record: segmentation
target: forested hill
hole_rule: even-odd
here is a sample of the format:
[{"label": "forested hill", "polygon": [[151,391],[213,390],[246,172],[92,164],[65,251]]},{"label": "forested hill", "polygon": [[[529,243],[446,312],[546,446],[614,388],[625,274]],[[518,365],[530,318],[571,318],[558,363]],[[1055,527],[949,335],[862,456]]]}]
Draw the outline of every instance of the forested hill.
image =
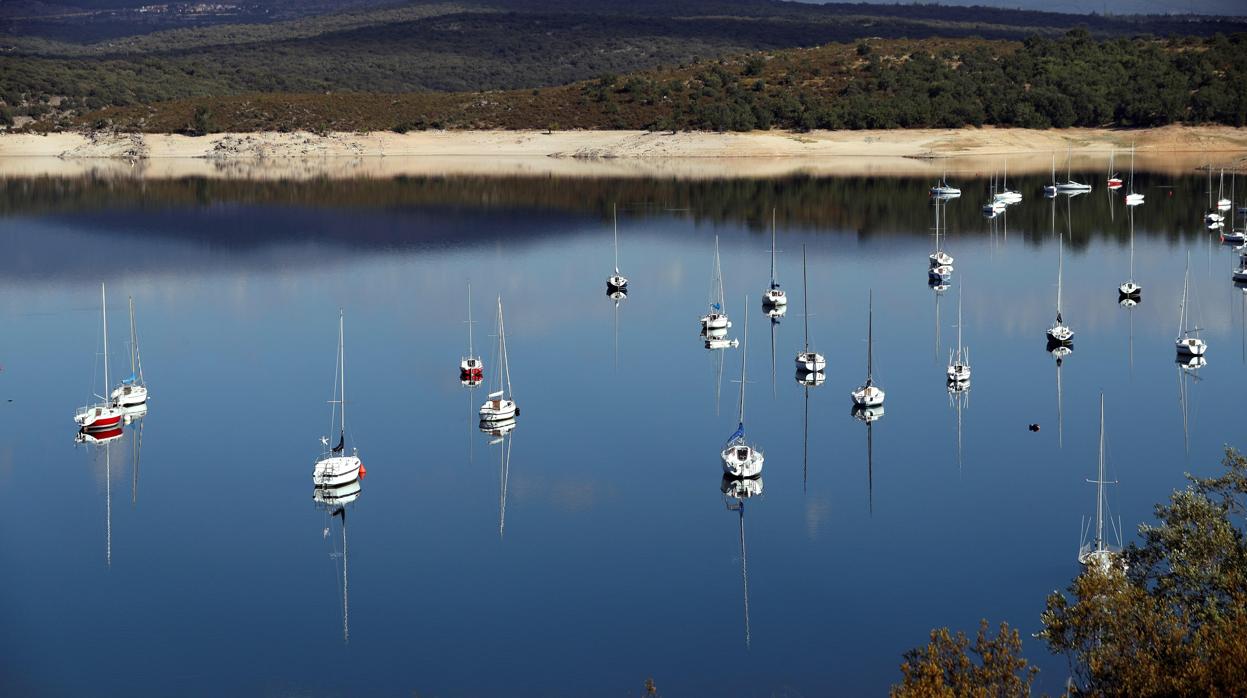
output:
[{"label": "forested hill", "polygon": [[975,37],[1018,40],[1033,36],[1058,37],[1075,26],[1085,26],[1093,37],[1209,35],[1247,30],[1244,20],[1171,16],[1115,17],[927,5],[810,4],[772,0],[227,0],[210,3],[173,3],[157,13],[134,9],[141,3],[122,0],[3,0],[0,4],[0,101],[11,116],[83,113],[103,107],[153,103],[173,99],[265,92],[305,93],[505,90],[563,85],[609,73],[620,74],[760,50],[769,51],[870,38]]},{"label": "forested hill", "polygon": [[1032,38],[1022,42],[969,39],[875,40],[805,49],[752,52],[681,67],[665,68],[541,89],[463,93],[416,93],[252,94],[222,98],[201,98],[102,110],[62,122],[64,128],[89,127],[156,132],[269,131],[276,130],[357,131],[443,128],[727,130],[957,127],[989,124],[1030,128],[1082,126],[1146,127],[1177,123],[1219,123],[1243,126],[1247,121],[1247,33],[1209,39],[1095,39],[1077,29],[1058,39]]}]

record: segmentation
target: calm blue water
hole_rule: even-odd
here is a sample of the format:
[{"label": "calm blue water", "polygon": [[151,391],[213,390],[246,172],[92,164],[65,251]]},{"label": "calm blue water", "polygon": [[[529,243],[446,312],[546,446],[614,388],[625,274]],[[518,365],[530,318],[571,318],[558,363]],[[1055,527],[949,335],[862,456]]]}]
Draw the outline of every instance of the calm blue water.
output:
[{"label": "calm blue water", "polygon": [[[338,199],[298,185],[182,183],[159,186],[7,182],[0,268],[0,408],[5,411],[0,443],[0,693],[7,695],[638,695],[647,676],[667,695],[881,694],[899,678],[900,655],[942,624],[972,632],[981,617],[1019,627],[1045,690],[1060,690],[1066,663],[1033,640],[1046,594],[1075,576],[1080,517],[1093,513],[1099,393],[1106,393],[1110,504],[1129,535],[1189,472],[1215,473],[1223,445],[1239,439],[1245,377],[1244,294],[1229,283],[1232,255],[1203,232],[1204,179],[1144,178],[1149,202],[1136,212],[1136,272],[1144,302],[1130,312],[1117,305],[1116,286],[1128,276],[1127,218],[1100,190],[1057,208],[1056,230],[1066,230],[1065,319],[1079,334],[1061,370],[1062,404],[1058,423],[1057,369],[1043,342],[1054,312],[1057,248],[1041,178],[1020,181],[1028,200],[1009,212],[1008,232],[978,215],[986,182],[963,182],[969,194],[948,207],[955,285],[939,298],[925,283],[931,214],[923,181],[878,179],[751,182],[469,182],[453,196],[426,182],[356,182]],[[695,323],[706,307],[714,235],[719,235],[734,337],[749,312],[747,433],[766,452],[763,495],[747,500],[748,632],[738,517],[720,491],[719,448],[735,427],[740,349],[706,352]],[[133,295],[151,403],[134,472],[135,424],[107,448],[75,445],[71,414],[98,383],[98,283],[108,282],[114,366],[125,362],[125,297]],[[328,427],[339,306],[345,310],[349,432],[368,470],[359,499],[348,507],[349,641],[344,633],[341,521],[312,503],[311,468]],[[466,343],[465,285],[473,283],[478,348],[492,370],[493,299],[502,294],[519,425],[509,438],[504,533],[500,533],[502,448],[477,430],[475,413],[487,390],[462,388],[455,368]],[[829,358],[826,383],[809,391],[808,462],[803,465],[804,390],[793,380],[792,359],[801,346],[800,245],[808,246],[812,344]],[[873,425],[873,461],[868,470],[866,426],[851,417],[848,393],[864,379],[867,290],[875,292],[875,378],[888,392],[886,415]],[[964,283],[964,335],[975,369],[958,452],[957,415],[943,383],[949,348],[955,343],[957,283]],[[1191,252],[1192,310],[1209,343],[1208,364],[1191,376],[1173,362],[1186,251]],[[768,279],[770,206],[779,205],[779,274],[793,301],[774,338],[758,303]],[[622,267],[633,285],[617,314],[603,287],[612,266],[609,206],[619,201]]]}]

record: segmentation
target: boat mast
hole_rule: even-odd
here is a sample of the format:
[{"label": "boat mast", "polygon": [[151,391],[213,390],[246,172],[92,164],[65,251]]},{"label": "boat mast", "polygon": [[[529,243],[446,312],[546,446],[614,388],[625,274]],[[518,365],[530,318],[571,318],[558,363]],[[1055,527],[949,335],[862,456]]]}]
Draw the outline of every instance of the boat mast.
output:
[{"label": "boat mast", "polygon": [[873,368],[873,290],[869,291],[868,310],[868,373],[866,383],[867,388],[872,385]]},{"label": "boat mast", "polygon": [[1063,235],[1059,240],[1059,255],[1058,278],[1058,285],[1056,309],[1057,311],[1057,322],[1061,324],[1062,320],[1061,307],[1063,274]]},{"label": "boat mast", "polygon": [[958,311],[957,326],[958,330],[957,335],[957,363],[963,363],[962,354],[962,288],[959,281],[958,306]]},{"label": "boat mast", "polygon": [[612,212],[614,232],[614,243],[615,265],[615,276],[619,275],[618,237],[616,203],[612,203]]},{"label": "boat mast", "polygon": [[774,289],[778,286],[776,279],[776,210],[773,206],[772,213],[772,239],[771,262],[771,288]]},{"label": "boat mast", "polygon": [[725,315],[725,299],[722,280],[719,247],[719,239],[716,234],[715,241],[715,291],[718,304],[718,311]]},{"label": "boat mast", "polygon": [[136,375],[136,359],[137,343],[135,325],[133,297],[128,297],[130,325],[130,351],[131,375]]},{"label": "boat mast", "polygon": [[803,244],[802,248],[803,252],[803,289],[804,319],[804,330],[805,334],[804,345],[804,352],[808,355],[809,351],[808,328],[808,282],[806,252],[806,246]]},{"label": "boat mast", "polygon": [[[741,383],[738,421],[742,426],[744,421],[745,399],[746,369],[748,334],[748,313],[746,313],[744,329],[744,336],[742,342]],[[748,300],[746,296],[745,301],[745,307],[748,307]]]},{"label": "boat mast", "polygon": [[468,357],[469,359],[474,358],[473,345],[472,318],[471,286],[469,281],[467,291],[468,312],[469,338],[469,350]]},{"label": "boat mast", "polygon": [[509,372],[509,362],[507,358],[505,338],[505,327],[501,301],[499,295],[498,302],[498,315],[500,344],[504,370],[506,386],[506,393],[513,398],[513,394]]},{"label": "boat mast", "polygon": [[105,284],[102,281],[101,286],[101,301],[103,324],[103,338],[104,370],[104,396],[101,398],[107,401],[109,392],[111,388],[109,373],[108,333]]},{"label": "boat mast", "polygon": [[341,380],[340,434],[343,445],[343,452],[345,455],[345,407],[346,403],[345,396],[345,377],[344,344],[344,311],[340,308],[339,358],[339,368]]},{"label": "boat mast", "polygon": [[1133,207],[1130,207],[1129,213],[1128,211],[1130,227],[1130,245],[1129,268],[1129,281],[1133,282],[1134,245]]},{"label": "boat mast", "polygon": [[1187,268],[1184,277],[1184,286],[1182,300],[1180,304],[1180,322],[1178,336],[1180,339],[1186,335],[1186,305],[1189,283],[1189,250],[1187,256]]},{"label": "boat mast", "polygon": [[1103,531],[1103,496],[1104,474],[1104,396],[1101,392],[1100,408],[1099,451],[1097,485],[1096,524],[1096,551],[1104,550]]}]

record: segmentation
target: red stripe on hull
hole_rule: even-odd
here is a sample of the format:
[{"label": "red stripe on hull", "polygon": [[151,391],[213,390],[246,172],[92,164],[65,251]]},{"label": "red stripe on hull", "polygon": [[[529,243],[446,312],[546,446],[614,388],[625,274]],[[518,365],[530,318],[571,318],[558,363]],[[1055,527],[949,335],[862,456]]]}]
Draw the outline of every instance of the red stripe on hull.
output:
[{"label": "red stripe on hull", "polygon": [[107,417],[95,420],[91,423],[84,426],[83,429],[90,431],[101,430],[117,426],[121,422],[122,418],[121,414],[114,417]]}]

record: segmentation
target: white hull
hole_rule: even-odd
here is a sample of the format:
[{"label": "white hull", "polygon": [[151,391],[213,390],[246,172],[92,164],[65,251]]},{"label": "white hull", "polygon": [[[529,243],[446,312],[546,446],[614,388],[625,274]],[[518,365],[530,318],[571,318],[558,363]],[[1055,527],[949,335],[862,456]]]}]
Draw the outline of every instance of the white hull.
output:
[{"label": "white hull", "polygon": [[705,349],[721,349],[734,348],[739,345],[739,340],[735,339],[730,339],[724,336],[709,336],[705,341]]},{"label": "white hull", "polygon": [[1069,181],[1069,182],[1058,184],[1056,186],[1056,191],[1060,193],[1084,193],[1092,191],[1092,186],[1090,185]]},{"label": "white hull", "polygon": [[466,357],[460,360],[460,369],[461,373],[466,375],[483,373],[484,364],[481,359],[474,357]]},{"label": "white hull", "polygon": [[771,288],[764,292],[763,297],[763,303],[764,307],[786,306],[788,302],[786,294],[782,289]]},{"label": "white hull", "polygon": [[929,255],[929,267],[934,268],[942,266],[952,266],[954,262],[954,258],[945,252],[941,251]]},{"label": "white hull", "polygon": [[721,452],[721,460],[724,473],[732,478],[754,478],[760,476],[764,463],[764,454],[756,449],[743,443],[737,443],[729,446]]},{"label": "white hull", "polygon": [[120,407],[129,407],[144,404],[148,399],[148,392],[145,386],[139,385],[124,385],[112,390],[111,397],[115,404]]},{"label": "white hull", "polygon": [[881,389],[874,385],[861,387],[851,393],[851,397],[855,405],[859,407],[875,407],[884,404],[885,392]]},{"label": "white hull", "polygon": [[960,197],[962,193],[959,188],[947,186],[938,186],[930,188],[930,196],[938,198],[953,198]]},{"label": "white hull", "polygon": [[1207,345],[1202,339],[1188,337],[1176,340],[1175,344],[1177,352],[1182,355],[1189,356],[1202,356],[1206,353]]},{"label": "white hull", "polygon": [[1232,273],[1232,279],[1237,282],[1247,282],[1247,267],[1240,267],[1235,269]]},{"label": "white hull", "polygon": [[1221,236],[1222,242],[1229,243],[1239,244],[1247,242],[1247,231],[1232,231],[1230,232],[1223,232]]},{"label": "white hull", "polygon": [[332,455],[323,457],[316,461],[313,476],[314,485],[320,487],[335,487],[347,484],[358,479],[361,465],[360,459],[355,456],[339,456]]},{"label": "white hull", "polygon": [[1119,286],[1119,294],[1122,296],[1134,296],[1141,293],[1141,286],[1140,286],[1132,281],[1127,281]]},{"label": "white hull", "polygon": [[1228,199],[1223,198],[1218,200],[1217,205],[1217,209],[1220,211],[1225,211],[1229,210],[1232,206],[1232,202]]},{"label": "white hull", "polygon": [[1223,221],[1224,217],[1219,213],[1212,212],[1214,213],[1208,213],[1205,217],[1205,221],[1209,223],[1219,223]]},{"label": "white hull", "polygon": [[483,422],[498,422],[513,419],[518,415],[518,409],[516,404],[513,400],[505,399],[496,399],[488,401],[481,406],[479,413],[480,417]]},{"label": "white hull", "polygon": [[1017,191],[1004,191],[995,195],[995,200],[1008,205],[1019,203],[1024,199],[1021,193]]},{"label": "white hull", "polygon": [[609,289],[625,289],[628,285],[628,279],[620,275],[615,275],[608,278],[607,285]]},{"label": "white hull", "polygon": [[1130,206],[1136,206],[1144,203],[1144,194],[1130,193],[1125,198],[1125,205]]},{"label": "white hull", "polygon": [[725,330],[731,327],[731,323],[726,314],[717,313],[713,313],[702,317],[700,321],[704,329],[709,330]]},{"label": "white hull", "polygon": [[795,359],[796,369],[811,373],[822,372],[826,369],[826,361],[824,356],[815,352],[802,352],[797,355]]},{"label": "white hull", "polygon": [[1049,340],[1061,343],[1067,343],[1073,340],[1074,333],[1069,327],[1062,325],[1055,325],[1047,330],[1047,336]]},{"label": "white hull", "polygon": [[965,383],[970,381],[971,375],[970,365],[957,363],[948,367],[947,372],[948,381],[952,383]]}]

